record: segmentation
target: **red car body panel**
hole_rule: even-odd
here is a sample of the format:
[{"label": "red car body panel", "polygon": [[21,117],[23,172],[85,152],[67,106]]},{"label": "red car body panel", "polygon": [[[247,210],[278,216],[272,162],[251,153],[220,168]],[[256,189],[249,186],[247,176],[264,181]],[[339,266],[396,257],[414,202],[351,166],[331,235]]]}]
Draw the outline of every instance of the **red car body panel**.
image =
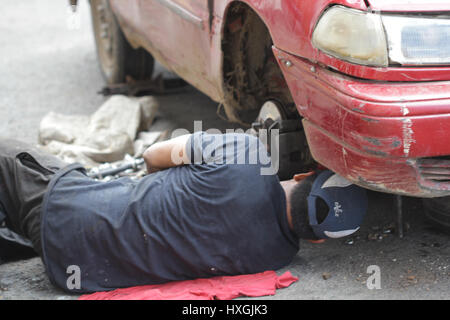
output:
[{"label": "red car body panel", "polygon": [[[450,145],[447,141],[450,125],[450,66],[430,67],[394,67],[378,68],[352,64],[326,54],[313,47],[311,40],[315,25],[322,14],[330,5],[341,5],[361,10],[416,12],[445,11],[450,13],[450,1],[374,0],[298,0],[294,1],[274,0],[246,0],[241,2],[245,3],[257,13],[268,28],[274,44],[273,50],[303,121],[311,152],[318,162],[358,184],[375,190],[424,197],[450,195],[450,160],[427,158],[450,155]],[[111,0],[112,6],[130,42],[148,49],[160,62],[216,101],[224,101],[222,40],[224,33],[226,13],[230,5],[237,1],[175,0]],[[448,174],[448,179],[442,179],[442,174]]]},{"label": "red car body panel", "polygon": [[320,68],[314,70],[314,65],[287,53],[274,49],[276,57],[293,62],[290,68],[280,63],[296,102],[298,111],[304,118],[304,126],[311,152],[318,162],[357,183],[376,190],[412,195],[429,196],[446,195],[450,189],[446,186],[431,185],[425,181],[420,181],[419,167],[415,159],[420,158],[442,156],[450,154],[450,145],[447,139],[450,126],[450,82],[436,82],[422,83],[419,90],[416,83],[373,83],[348,77]]}]

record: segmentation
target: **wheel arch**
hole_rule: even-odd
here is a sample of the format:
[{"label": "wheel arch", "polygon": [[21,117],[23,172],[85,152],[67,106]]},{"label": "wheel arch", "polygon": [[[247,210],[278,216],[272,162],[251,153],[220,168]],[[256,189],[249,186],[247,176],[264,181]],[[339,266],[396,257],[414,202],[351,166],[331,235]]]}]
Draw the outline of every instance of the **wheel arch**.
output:
[{"label": "wheel arch", "polygon": [[221,50],[223,55],[221,68],[222,82],[222,87],[224,95],[223,104],[228,118],[233,121],[249,124],[257,113],[265,100],[270,99],[277,99],[287,106],[289,115],[298,116],[289,89],[276,59],[273,55],[272,47],[274,42],[271,30],[265,18],[251,1],[229,1],[223,11],[223,20],[221,28]]}]

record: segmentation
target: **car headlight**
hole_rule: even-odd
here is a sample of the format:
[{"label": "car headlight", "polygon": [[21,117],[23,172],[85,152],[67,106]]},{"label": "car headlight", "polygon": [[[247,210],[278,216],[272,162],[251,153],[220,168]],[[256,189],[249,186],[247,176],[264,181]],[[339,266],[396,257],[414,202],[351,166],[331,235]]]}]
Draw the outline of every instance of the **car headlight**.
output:
[{"label": "car headlight", "polygon": [[318,23],[313,33],[312,42],[315,47],[332,56],[354,63],[372,66],[388,66],[388,51],[386,38],[380,15],[339,6],[333,6],[324,13]]},{"label": "car headlight", "polygon": [[348,8],[341,6],[333,6],[322,15],[313,33],[312,42],[316,48],[330,55],[349,62],[370,66],[386,67],[390,64],[411,65],[450,64],[450,17],[414,17],[401,15],[372,13]]},{"label": "car headlight", "polygon": [[397,63],[403,65],[445,64],[450,64],[450,19],[438,18],[439,17],[429,18],[420,17],[420,18],[389,15],[383,15],[382,19],[387,35],[389,47],[389,57],[392,63]]}]

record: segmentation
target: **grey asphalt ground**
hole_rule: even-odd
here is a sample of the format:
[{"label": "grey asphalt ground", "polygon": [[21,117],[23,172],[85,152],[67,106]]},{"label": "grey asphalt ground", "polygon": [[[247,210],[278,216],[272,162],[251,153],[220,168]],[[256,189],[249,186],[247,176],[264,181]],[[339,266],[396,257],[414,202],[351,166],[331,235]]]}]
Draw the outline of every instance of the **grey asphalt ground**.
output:
[{"label": "grey asphalt ground", "polygon": [[[449,235],[440,233],[430,227],[425,220],[420,199],[405,198],[405,225],[408,229],[403,240],[397,237],[386,229],[395,219],[392,195],[370,192],[370,208],[363,226],[353,238],[334,240],[315,245],[301,241],[301,250],[290,265],[278,271],[281,273],[288,270],[299,277],[299,281],[285,289],[279,290],[275,296],[263,298],[272,299],[450,299],[450,256]],[[104,84],[97,63],[87,3],[83,1],[81,7],[81,29],[70,31],[66,24],[68,16],[66,2],[58,0],[33,0],[23,1],[3,0],[0,12],[0,118],[2,122],[0,135],[36,143],[39,124],[42,117],[51,111],[69,114],[89,114],[95,111],[106,98],[97,94]],[[77,299],[55,288],[49,283],[39,257],[0,265],[0,299]],[[161,105],[161,111],[155,125],[161,127],[185,128],[192,130],[194,120],[203,120],[204,128],[211,127],[222,129],[236,127],[216,117],[217,104],[189,86],[181,93],[158,97]],[[370,290],[367,286],[369,275],[367,268],[373,265],[379,266],[381,276],[381,288]],[[160,72],[165,71],[158,66]]]}]

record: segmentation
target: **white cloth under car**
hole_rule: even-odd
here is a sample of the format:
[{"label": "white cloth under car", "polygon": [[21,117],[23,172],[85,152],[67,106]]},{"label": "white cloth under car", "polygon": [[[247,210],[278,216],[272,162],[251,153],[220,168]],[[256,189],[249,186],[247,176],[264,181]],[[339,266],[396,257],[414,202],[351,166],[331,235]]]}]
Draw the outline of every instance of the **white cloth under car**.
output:
[{"label": "white cloth under car", "polygon": [[55,155],[64,161],[70,163],[77,162],[89,167],[98,165],[98,163],[119,161],[123,159],[126,154],[135,155],[136,151],[134,146],[138,131],[147,130],[152,123],[158,108],[158,102],[152,97],[132,98],[120,95],[110,97],[92,116],[74,115],[65,115],[52,112],[45,116],[41,122],[39,132],[39,141],[45,150]]}]

